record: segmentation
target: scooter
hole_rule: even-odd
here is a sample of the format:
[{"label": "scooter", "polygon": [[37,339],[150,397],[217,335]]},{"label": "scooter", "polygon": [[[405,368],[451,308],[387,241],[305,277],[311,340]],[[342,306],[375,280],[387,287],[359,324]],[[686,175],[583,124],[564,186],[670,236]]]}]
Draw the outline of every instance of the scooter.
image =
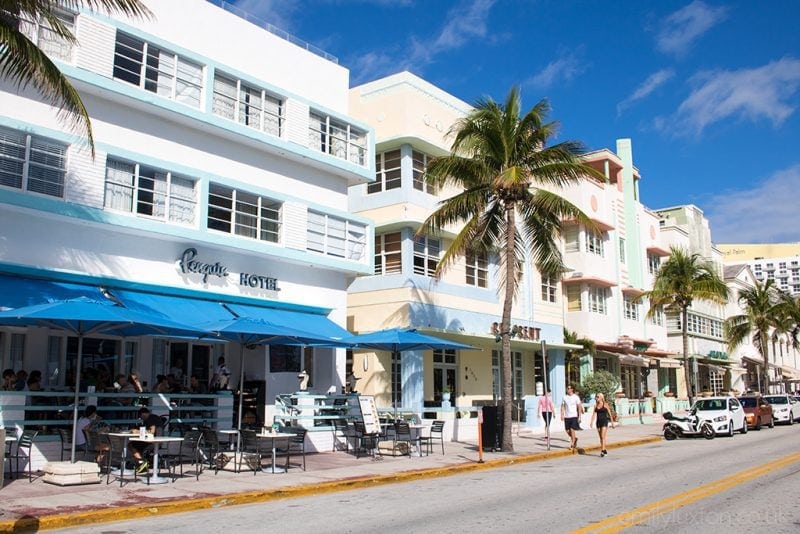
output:
[{"label": "scooter", "polygon": [[690,412],[688,416],[683,417],[674,415],[670,412],[666,412],[662,415],[666,421],[663,427],[663,435],[666,440],[674,440],[680,437],[690,437],[701,436],[709,440],[715,438],[715,432],[710,420],[702,419],[694,412]]}]

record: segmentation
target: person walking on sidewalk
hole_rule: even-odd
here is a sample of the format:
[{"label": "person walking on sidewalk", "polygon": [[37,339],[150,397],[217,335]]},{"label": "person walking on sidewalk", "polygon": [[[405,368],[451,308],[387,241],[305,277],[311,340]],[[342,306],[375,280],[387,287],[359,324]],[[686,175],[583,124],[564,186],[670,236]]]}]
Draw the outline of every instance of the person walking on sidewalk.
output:
[{"label": "person walking on sidewalk", "polygon": [[613,419],[610,405],[605,401],[603,392],[596,395],[596,402],[590,426],[596,426],[600,441],[601,451],[600,456],[603,457],[607,454],[606,441],[606,437],[609,424]]},{"label": "person walking on sidewalk", "polygon": [[582,403],[580,397],[574,393],[574,388],[571,386],[567,386],[567,394],[562,401],[561,406],[561,418],[564,423],[565,430],[570,438],[570,449],[574,451],[577,450],[577,440],[576,431],[580,429],[579,424],[579,418],[583,411]]},{"label": "person walking on sidewalk", "polygon": [[543,418],[545,427],[545,441],[549,440],[549,430],[554,410],[554,406],[549,387],[546,391],[545,395],[539,398],[538,409],[538,414],[540,418]]}]

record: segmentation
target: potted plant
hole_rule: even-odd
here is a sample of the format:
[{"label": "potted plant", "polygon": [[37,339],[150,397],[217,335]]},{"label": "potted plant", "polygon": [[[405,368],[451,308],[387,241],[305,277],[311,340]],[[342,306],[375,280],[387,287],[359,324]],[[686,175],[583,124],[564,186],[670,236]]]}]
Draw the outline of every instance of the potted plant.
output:
[{"label": "potted plant", "polygon": [[452,389],[449,385],[448,385],[444,387],[442,394],[442,400],[445,402],[449,402],[451,397]]}]

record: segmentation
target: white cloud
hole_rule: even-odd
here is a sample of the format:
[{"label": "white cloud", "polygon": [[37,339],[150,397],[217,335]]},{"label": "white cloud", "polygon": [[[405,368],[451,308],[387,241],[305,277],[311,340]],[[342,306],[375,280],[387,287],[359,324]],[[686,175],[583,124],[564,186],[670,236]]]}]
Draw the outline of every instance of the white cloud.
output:
[{"label": "white cloud", "polygon": [[698,39],[711,28],[726,18],[728,10],[724,7],[712,7],[699,0],[695,1],[670,15],[664,20],[656,38],[656,46],[659,51],[677,55],[684,55],[694,43]]},{"label": "white cloud", "polygon": [[675,73],[672,69],[662,69],[650,75],[642,84],[637,87],[633,93],[617,105],[618,114],[637,101],[646,97],[673,77]]},{"label": "white cloud", "polygon": [[359,83],[393,73],[405,70],[420,72],[426,66],[434,62],[437,56],[448,51],[460,48],[475,39],[487,39],[488,29],[487,21],[490,9],[497,0],[466,0],[450,10],[445,17],[446,22],[436,34],[428,38],[422,38],[413,35],[409,37],[409,43],[396,46],[386,51],[370,51],[349,62],[353,83]]},{"label": "white cloud", "polygon": [[726,191],[712,197],[704,210],[710,221],[713,240],[718,243],[761,243],[794,242],[800,241],[800,228],[797,224],[797,194],[800,189],[800,163],[777,172],[751,189]]},{"label": "white cloud", "polygon": [[568,82],[586,70],[586,65],[573,54],[569,53],[567,54],[561,54],[558,58],[551,62],[537,74],[527,79],[523,84],[540,89],[546,89],[555,85],[560,82]]},{"label": "white cloud", "polygon": [[734,71],[706,71],[696,74],[690,81],[694,87],[690,95],[682,102],[674,116],[669,118],[659,117],[654,120],[658,129],[667,130],[676,135],[700,135],[706,127],[729,118],[754,122],[764,119],[770,120],[776,128],[796,110],[791,100],[800,86],[800,60],[792,58],[785,58],[757,68]]},{"label": "white cloud", "polygon": [[409,62],[413,65],[428,64],[438,55],[447,51],[459,48],[474,38],[485,38],[487,33],[487,21],[490,9],[496,0],[470,0],[450,10],[446,16],[446,22],[436,36],[430,39],[420,40],[412,37],[412,52]]}]

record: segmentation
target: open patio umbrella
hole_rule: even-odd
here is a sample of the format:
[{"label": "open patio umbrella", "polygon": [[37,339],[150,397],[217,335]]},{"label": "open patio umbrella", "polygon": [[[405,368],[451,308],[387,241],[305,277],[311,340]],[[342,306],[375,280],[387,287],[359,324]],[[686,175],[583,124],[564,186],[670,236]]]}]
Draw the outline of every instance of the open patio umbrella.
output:
[{"label": "open patio umbrella", "polygon": [[[352,344],[354,349],[367,349],[387,351],[393,352],[393,356],[405,351],[420,350],[475,349],[475,347],[465,344],[424,334],[413,328],[391,328],[365,334],[357,335],[343,339]],[[396,411],[396,402],[392,401]]]},{"label": "open patio umbrella", "polygon": [[85,296],[73,299],[53,301],[0,312],[0,325],[11,326],[28,326],[46,327],[68,332],[78,337],[78,347],[75,378],[75,390],[73,412],[72,441],[70,461],[75,463],[75,441],[77,426],[83,344],[84,337],[92,335],[132,336],[149,335],[176,336],[199,336],[201,331],[193,327],[174,322],[163,316],[131,310],[111,301],[94,300]]},{"label": "open patio umbrella", "polygon": [[240,364],[238,421],[237,428],[241,430],[243,398],[243,389],[244,367],[243,362],[245,346],[280,344],[278,345],[287,345],[349,347],[351,344],[329,337],[272,323],[261,319],[244,316],[234,316],[229,319],[225,319],[201,325],[202,329],[209,333],[205,336],[238,343],[240,347]]}]

